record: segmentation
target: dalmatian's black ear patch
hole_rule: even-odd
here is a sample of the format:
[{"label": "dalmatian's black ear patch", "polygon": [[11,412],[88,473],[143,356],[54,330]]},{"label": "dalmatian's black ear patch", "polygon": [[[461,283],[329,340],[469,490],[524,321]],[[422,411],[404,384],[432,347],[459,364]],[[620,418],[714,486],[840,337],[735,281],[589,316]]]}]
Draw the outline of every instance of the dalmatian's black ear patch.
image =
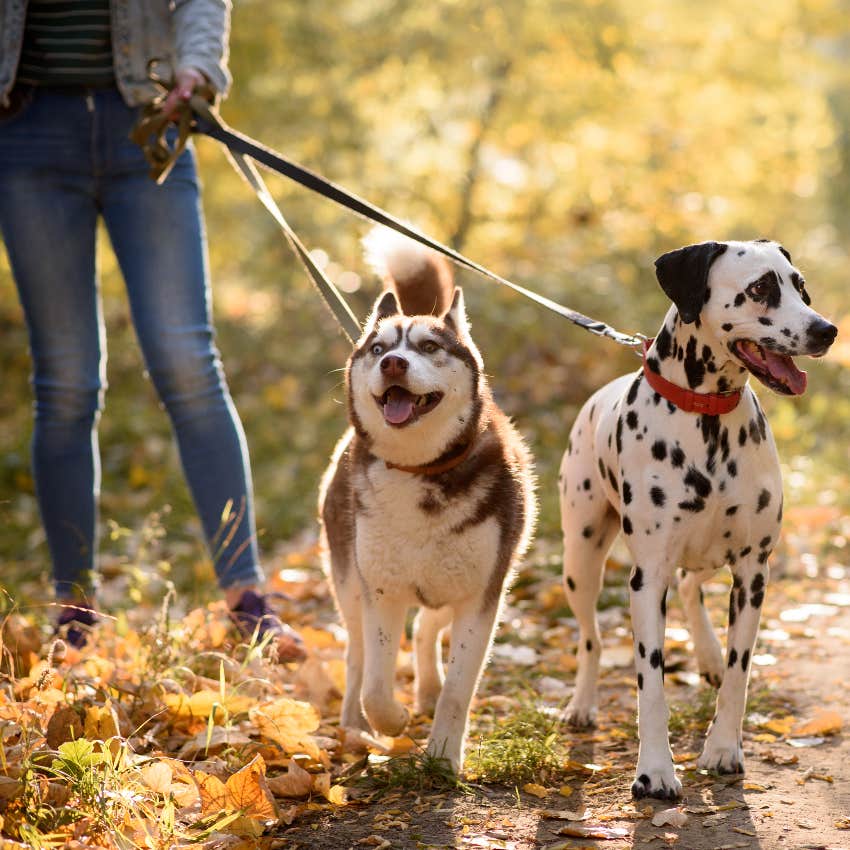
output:
[{"label": "dalmatian's black ear patch", "polygon": [[697,319],[705,300],[708,276],[712,263],[728,249],[726,244],[715,242],[706,242],[677,249],[662,255],[655,262],[657,278],[663,290],[678,308],[683,323],[692,323]]}]

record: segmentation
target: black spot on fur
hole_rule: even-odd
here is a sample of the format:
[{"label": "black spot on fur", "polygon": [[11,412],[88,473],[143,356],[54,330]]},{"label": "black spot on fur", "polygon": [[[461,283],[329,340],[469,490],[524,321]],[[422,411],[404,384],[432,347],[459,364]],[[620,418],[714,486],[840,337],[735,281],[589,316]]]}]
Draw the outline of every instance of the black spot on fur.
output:
[{"label": "black spot on fur", "polygon": [[721,326],[723,330],[727,332],[732,330],[733,326],[731,323],[725,323]]},{"label": "black spot on fur", "polygon": [[679,468],[683,466],[685,459],[685,453],[678,445],[671,451],[670,455],[671,463],[674,468]]},{"label": "black spot on fur", "polygon": [[651,449],[653,457],[657,460],[662,461],[666,458],[667,452],[666,442],[663,440],[656,440],[653,444]]},{"label": "black spot on fur", "polygon": [[772,326],[774,322],[770,319],[766,317],[759,317],[758,319],[759,323],[765,326]]},{"label": "black spot on fur", "polygon": [[666,360],[671,354],[671,347],[672,337],[669,331],[665,325],[658,334],[655,340],[655,350],[660,360]]},{"label": "black spot on fur", "polygon": [[765,509],[769,504],[771,500],[771,493],[766,489],[762,489],[758,497],[756,512],[758,513]]},{"label": "black spot on fur", "polygon": [[651,667],[655,670],[661,666],[663,659],[662,653],[660,649],[656,648],[652,652],[649,659]]},{"label": "black spot on fur", "polygon": [[643,674],[638,672],[637,679],[638,688],[641,689],[643,688]]},{"label": "black spot on fur", "polygon": [[630,410],[626,416],[626,423],[630,430],[635,430],[638,426],[639,422],[637,414],[634,410]]},{"label": "black spot on fur", "polygon": [[707,498],[710,494],[712,490],[711,484],[708,478],[701,473],[693,466],[690,466],[684,480],[685,485],[694,488],[698,496],[702,498]]},{"label": "black spot on fur", "polygon": [[742,671],[746,672],[750,656],[750,650],[745,650],[742,656],[741,663]]},{"label": "black spot on fur", "polygon": [[750,600],[752,607],[759,608],[763,603],[765,587],[765,582],[764,575],[760,573],[757,573],[752,580],[750,589],[751,591],[751,596]]},{"label": "black spot on fur", "polygon": [[761,442],[761,435],[758,426],[757,422],[755,420],[751,420],[749,424],[749,435],[751,440],[757,445]]},{"label": "black spot on fur", "polygon": [[582,536],[587,539],[593,535],[593,528],[590,526],[585,526],[582,531]]},{"label": "black spot on fur", "polygon": [[631,535],[633,532],[633,528],[632,523],[628,516],[623,516],[622,522],[622,526],[623,530],[626,535]]},{"label": "black spot on fur", "polygon": [[735,298],[733,303],[736,307],[740,307],[744,302],[746,300],[746,296],[742,293],[738,293]]},{"label": "black spot on fur", "polygon": [[615,435],[616,441],[616,446],[618,455],[622,453],[622,442],[623,422],[623,418],[618,418],[617,422]]},{"label": "black spot on fur", "polygon": [[744,446],[746,442],[747,438],[747,433],[746,428],[742,425],[740,428],[738,438],[739,446]]},{"label": "black spot on fur", "polygon": [[662,617],[665,618],[667,613],[667,588],[663,592],[660,605],[660,609]]},{"label": "black spot on fur", "polygon": [[585,646],[587,652],[591,652],[593,648],[593,644],[591,640],[587,638]]},{"label": "black spot on fur", "polygon": [[684,362],[684,366],[688,384],[692,389],[698,386],[703,382],[705,375],[705,363],[702,358],[697,355],[696,349],[697,341],[695,337],[691,336],[688,340]]},{"label": "black spot on fur", "polygon": [[599,458],[598,463],[600,473],[603,478],[605,477],[606,473],[606,471],[604,463],[602,459],[603,458]]},{"label": "black spot on fur", "polygon": [[584,490],[586,491],[590,490],[591,486],[591,482],[589,478],[585,478],[582,484]]},{"label": "black spot on fur", "polygon": [[628,481],[624,481],[622,487],[622,496],[624,504],[630,504],[632,497],[632,492],[630,483]]},{"label": "black spot on fur", "polygon": [[727,508],[725,512],[727,516],[731,516],[736,514],[738,509],[738,505],[734,505]]},{"label": "black spot on fur", "polygon": [[638,390],[642,376],[640,375],[635,379],[630,386],[626,399],[627,404],[629,405],[633,404],[636,399]]},{"label": "black spot on fur", "polygon": [[731,460],[727,465],[728,474],[732,477],[737,477],[737,464],[735,460]]},{"label": "black spot on fur", "polygon": [[683,501],[678,503],[678,507],[684,510],[695,513],[701,512],[705,507],[704,499],[696,498],[689,501]]},{"label": "black spot on fur", "polygon": [[645,658],[646,654],[645,647],[644,645],[641,641],[638,646],[638,648],[639,654],[641,658]]},{"label": "black spot on fur", "polygon": [[572,591],[576,590],[576,585],[574,580],[571,576],[567,576],[566,581],[568,588]]},{"label": "black spot on fur", "polygon": [[611,486],[616,493],[620,492],[619,491],[617,480],[612,469],[608,468],[607,473],[608,479]]},{"label": "black spot on fur", "polygon": [[759,545],[760,548],[766,548],[770,544],[771,540],[771,536],[767,535],[760,540]]},{"label": "black spot on fur", "polygon": [[730,650],[728,662],[728,667],[731,668],[737,663],[738,656],[737,652],[734,648]]},{"label": "black spot on fur", "polygon": [[770,555],[770,550],[762,550],[759,554],[757,559],[759,564],[763,564],[766,563]]},{"label": "black spot on fur", "polygon": [[729,605],[728,620],[728,624],[730,628],[735,624],[736,617],[735,597],[736,593],[734,589],[730,594]]},{"label": "black spot on fur", "polygon": [[747,546],[740,550],[740,557],[746,557],[752,551],[752,547],[751,546]]},{"label": "black spot on fur", "polygon": [[666,501],[666,495],[664,491],[661,487],[655,486],[650,489],[650,496],[653,504],[659,507],[663,507]]},{"label": "black spot on fur", "polygon": [[637,592],[641,590],[643,586],[643,572],[641,567],[635,565],[630,581],[630,586],[633,591]]}]

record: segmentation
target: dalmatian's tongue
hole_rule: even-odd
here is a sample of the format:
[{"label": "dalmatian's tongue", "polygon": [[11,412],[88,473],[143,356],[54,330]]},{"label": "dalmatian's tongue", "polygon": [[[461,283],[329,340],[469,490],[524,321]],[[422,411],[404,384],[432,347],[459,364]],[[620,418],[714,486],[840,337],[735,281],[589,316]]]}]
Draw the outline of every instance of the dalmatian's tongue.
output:
[{"label": "dalmatian's tongue", "polygon": [[755,375],[769,386],[776,390],[778,385],[782,388],[778,391],[793,395],[800,395],[805,392],[807,384],[807,374],[798,368],[791,357],[764,348],[751,341],[746,341],[738,345],[737,350],[741,357],[750,364]]},{"label": "dalmatian's tongue", "polygon": [[408,421],[413,415],[416,397],[408,391],[398,386],[393,386],[386,393],[384,397],[383,412],[385,421],[393,425],[401,425]]},{"label": "dalmatian's tongue", "polygon": [[770,374],[788,388],[791,394],[800,395],[805,392],[807,385],[807,373],[798,368],[790,356],[778,354],[762,348],[766,367]]}]

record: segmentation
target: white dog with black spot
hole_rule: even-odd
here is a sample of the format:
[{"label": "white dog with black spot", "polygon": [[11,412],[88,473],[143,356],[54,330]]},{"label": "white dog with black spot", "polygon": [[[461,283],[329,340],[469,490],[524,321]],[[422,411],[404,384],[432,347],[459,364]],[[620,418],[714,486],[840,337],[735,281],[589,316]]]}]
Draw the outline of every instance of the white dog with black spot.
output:
[{"label": "white dog with black spot", "polygon": [[[751,374],[777,393],[799,396],[806,388],[806,376],[791,360],[795,355],[823,356],[835,338],[837,329],[811,308],[802,277],[781,245],[761,239],[755,242],[709,242],[673,250],[656,260],[657,279],[673,303],[656,338],[646,344],[642,370],[616,379],[593,395],[577,416],[561,466],[560,485],[566,596],[579,625],[578,668],[575,691],[565,716],[572,725],[587,726],[595,722],[600,645],[596,609],[606,555],[618,532],[623,532],[634,563],[629,586],[638,686],[639,755],[632,795],[674,799],[682,793],[669,746],[668,715],[663,689],[666,595],[677,568],[681,568],[680,593],[691,631],[701,674],[719,689],[716,712],[697,765],[723,774],[743,771],[742,728],[750,661],[769,572],[768,559],[779,535],[782,512],[782,483],[774,440],[756,396],[747,383]],[[723,565],[730,565],[733,577],[725,661],[702,601],[701,584]]]}]

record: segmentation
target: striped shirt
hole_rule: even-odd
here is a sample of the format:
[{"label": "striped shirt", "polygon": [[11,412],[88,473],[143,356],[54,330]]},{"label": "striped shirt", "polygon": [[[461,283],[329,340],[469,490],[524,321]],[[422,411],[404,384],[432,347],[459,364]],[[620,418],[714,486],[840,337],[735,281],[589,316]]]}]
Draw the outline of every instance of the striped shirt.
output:
[{"label": "striped shirt", "polygon": [[38,85],[78,85],[101,87],[113,85],[115,81],[113,63],[109,0],[29,0],[24,36],[17,77],[18,81]]}]

